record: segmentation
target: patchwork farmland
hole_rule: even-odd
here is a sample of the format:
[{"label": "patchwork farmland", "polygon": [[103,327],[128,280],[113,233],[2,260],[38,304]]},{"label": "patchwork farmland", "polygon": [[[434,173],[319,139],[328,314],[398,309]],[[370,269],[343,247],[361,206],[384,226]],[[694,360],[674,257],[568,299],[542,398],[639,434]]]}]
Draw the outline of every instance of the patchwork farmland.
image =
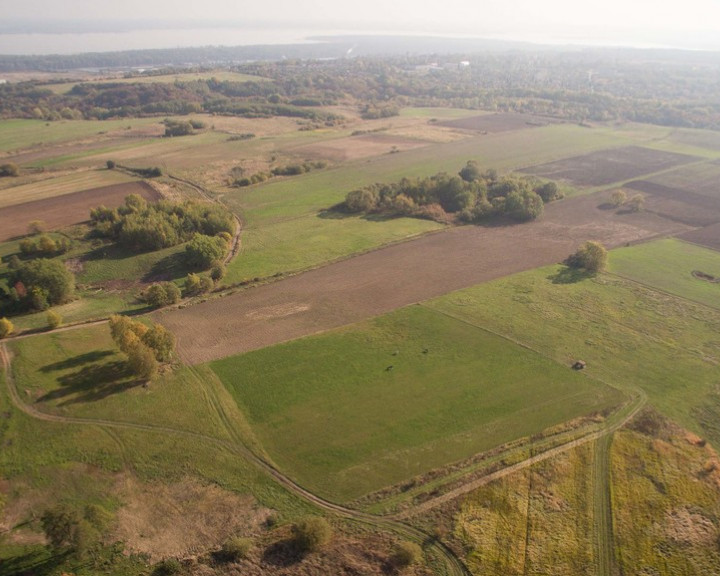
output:
[{"label": "patchwork farmland", "polygon": [[[510,103],[498,95],[485,114],[475,95],[413,97],[410,87],[437,79],[403,70],[402,96],[363,100],[325,87],[344,77],[314,73],[324,66],[346,66],[353,59],[305,66],[290,59],[281,65],[253,63],[255,73],[197,70],[89,83],[86,76],[38,85],[45,98],[82,98],[93,90],[102,106],[65,112],[67,117],[93,113],[113,120],[9,120],[0,126],[0,285],[3,310],[0,388],[0,574],[163,574],[349,574],[468,575],[717,573],[720,569],[717,523],[720,395],[717,390],[720,193],[720,149],[714,131],[592,119],[526,97]],[[53,303],[27,272],[50,267],[73,274],[72,295]],[[588,240],[607,248],[607,264],[593,271],[564,264]],[[140,97],[183,93],[188,113],[151,113]],[[537,197],[539,218],[515,222],[506,206]],[[49,522],[67,513],[74,537],[54,546]],[[374,209],[352,213],[348,193],[375,192]],[[301,533],[310,525],[324,533],[317,549],[300,551]],[[125,93],[140,98],[119,117],[113,105]],[[89,210],[105,204],[101,226],[89,221]],[[27,229],[31,220],[43,220],[47,230],[36,234]],[[360,82],[352,91],[374,93],[377,84]],[[535,190],[553,191],[543,203]]]}]

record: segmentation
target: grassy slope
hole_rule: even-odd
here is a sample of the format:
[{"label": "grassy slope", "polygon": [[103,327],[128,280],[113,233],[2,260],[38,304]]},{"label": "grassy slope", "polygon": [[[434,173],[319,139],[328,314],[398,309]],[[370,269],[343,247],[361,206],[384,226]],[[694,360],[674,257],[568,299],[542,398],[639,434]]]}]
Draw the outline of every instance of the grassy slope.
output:
[{"label": "grassy slope", "polygon": [[350,499],[423,472],[578,416],[610,407],[622,398],[617,392],[480,329],[421,307],[410,307],[381,318],[329,334],[307,338],[210,364],[236,397],[260,440],[276,462],[302,483],[332,498]]},{"label": "grassy slope", "polygon": [[692,271],[700,271],[720,278],[720,253],[715,251],[674,239],[666,239],[649,243],[613,250],[609,263],[609,270],[614,273],[688,299],[716,308],[720,308],[720,285],[696,278],[692,275]]}]

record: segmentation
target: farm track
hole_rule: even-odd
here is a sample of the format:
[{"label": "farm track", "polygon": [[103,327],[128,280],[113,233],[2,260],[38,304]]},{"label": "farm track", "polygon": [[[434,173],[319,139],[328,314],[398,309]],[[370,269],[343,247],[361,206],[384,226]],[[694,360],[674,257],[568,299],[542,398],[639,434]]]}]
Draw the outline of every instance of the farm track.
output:
[{"label": "farm track", "polygon": [[618,416],[619,419],[601,430],[591,433],[530,457],[522,461],[476,479],[437,497],[426,501],[400,513],[390,516],[397,520],[404,520],[410,517],[427,512],[435,507],[440,506],[491,482],[505,477],[541,462],[593,441],[599,441],[610,436],[628,422],[645,406],[647,399],[645,394],[641,392],[633,400]]},{"label": "farm track", "polygon": [[[391,518],[385,518],[347,508],[323,499],[297,484],[272,465],[259,457],[236,440],[230,442],[196,432],[163,426],[99,419],[68,417],[45,413],[36,409],[22,401],[16,387],[11,367],[11,355],[4,343],[0,343],[0,357],[2,361],[7,391],[14,406],[29,417],[47,422],[52,422],[61,424],[95,426],[115,430],[121,429],[146,431],[185,437],[208,442],[247,460],[290,492],[323,510],[333,513],[345,519],[369,526],[389,531],[422,545],[445,564],[447,576],[472,576],[465,565],[450,548],[418,529]],[[228,432],[234,440],[238,435],[231,431],[232,427],[219,402],[211,401],[221,415],[224,426],[230,426]],[[119,438],[115,435],[113,439],[119,444],[119,449],[125,458],[123,447]]]},{"label": "farm track", "polygon": [[594,448],[593,479],[593,521],[595,536],[595,552],[597,571],[597,576],[613,576],[617,573],[614,552],[614,541],[613,536],[610,467],[610,448],[612,441],[612,434],[608,434],[597,439]]}]

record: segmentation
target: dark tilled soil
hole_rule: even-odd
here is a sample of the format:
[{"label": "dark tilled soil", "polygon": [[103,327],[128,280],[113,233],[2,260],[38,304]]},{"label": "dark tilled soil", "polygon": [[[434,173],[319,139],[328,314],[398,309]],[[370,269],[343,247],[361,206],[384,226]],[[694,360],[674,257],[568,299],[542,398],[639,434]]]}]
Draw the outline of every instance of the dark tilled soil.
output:
[{"label": "dark tilled soil", "polygon": [[458,129],[492,133],[503,132],[561,123],[561,122],[555,119],[523,114],[501,113],[496,114],[489,114],[441,122],[436,123],[439,125]]},{"label": "dark tilled soil", "polygon": [[29,223],[34,220],[41,220],[45,222],[48,229],[55,229],[89,220],[90,209],[102,205],[109,207],[115,207],[120,206],[127,195],[135,193],[150,201],[157,201],[161,197],[154,189],[144,182],[132,182],[101,187],[6,207],[0,209],[0,241],[5,241],[27,233]]},{"label": "dark tilled soil", "polygon": [[562,179],[581,186],[601,186],[623,181],[691,162],[700,158],[688,155],[661,151],[635,146],[629,146],[621,148],[599,151],[532,167],[521,170],[522,172],[557,180]]}]

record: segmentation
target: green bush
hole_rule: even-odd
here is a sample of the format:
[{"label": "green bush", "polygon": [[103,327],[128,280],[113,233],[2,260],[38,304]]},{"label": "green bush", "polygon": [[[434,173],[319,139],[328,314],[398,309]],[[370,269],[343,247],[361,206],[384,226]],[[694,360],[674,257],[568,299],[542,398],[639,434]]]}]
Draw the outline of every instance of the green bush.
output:
[{"label": "green bush", "polygon": [[250,539],[235,536],[228,539],[223,545],[221,549],[221,556],[227,561],[237,561],[247,557],[252,546],[252,542]]},{"label": "green bush", "polygon": [[60,326],[62,322],[62,317],[56,312],[52,310],[48,311],[46,317],[49,330],[54,330]]},{"label": "green bush", "polygon": [[318,550],[324,545],[328,543],[332,537],[332,528],[324,518],[310,516],[302,519],[293,526],[293,535],[296,546],[302,552],[313,552]]},{"label": "green bush", "polygon": [[408,541],[404,541],[397,544],[391,557],[391,563],[398,568],[404,568],[420,562],[423,556],[421,547],[416,543]]},{"label": "green bush", "polygon": [[182,566],[178,559],[170,558],[157,563],[154,567],[152,572],[153,576],[173,576],[179,574],[182,570]]},{"label": "green bush", "polygon": [[152,307],[161,307],[171,305],[177,303],[180,299],[181,294],[179,289],[173,282],[162,282],[151,285],[143,294],[143,300]]},{"label": "green bush", "polygon": [[8,336],[14,331],[14,327],[11,321],[4,317],[0,319],[0,339],[6,338]]},{"label": "green bush", "polygon": [[0,165],[0,177],[17,177],[19,174],[19,169],[17,164],[11,163],[7,163]]}]

